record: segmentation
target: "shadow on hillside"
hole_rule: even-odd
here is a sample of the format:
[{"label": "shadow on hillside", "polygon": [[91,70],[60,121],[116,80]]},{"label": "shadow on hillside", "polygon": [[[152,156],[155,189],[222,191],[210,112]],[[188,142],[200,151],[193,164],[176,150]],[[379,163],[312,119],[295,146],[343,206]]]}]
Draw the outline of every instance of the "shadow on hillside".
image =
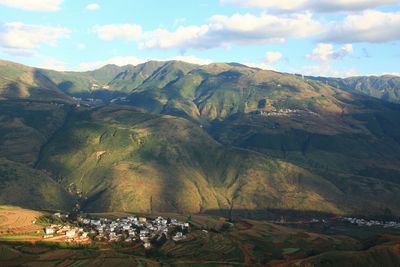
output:
[{"label": "shadow on hillside", "polygon": [[73,95],[72,96],[84,99],[90,99],[90,98],[94,99],[98,99],[103,101],[107,103],[111,101],[113,99],[124,97],[127,97],[128,95],[127,93],[114,91],[102,89],[98,89],[100,90],[95,90],[89,93],[73,93],[69,95]]}]

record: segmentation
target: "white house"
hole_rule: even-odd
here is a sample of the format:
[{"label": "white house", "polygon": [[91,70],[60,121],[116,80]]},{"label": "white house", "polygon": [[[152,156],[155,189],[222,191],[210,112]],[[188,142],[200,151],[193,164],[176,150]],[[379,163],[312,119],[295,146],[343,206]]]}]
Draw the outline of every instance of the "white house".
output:
[{"label": "white house", "polygon": [[68,230],[66,233],[66,237],[69,238],[75,238],[76,237],[76,233],[75,229],[71,229],[73,230]]},{"label": "white house", "polygon": [[46,227],[45,230],[45,234],[48,235],[53,235],[55,233],[55,229],[50,227]]}]

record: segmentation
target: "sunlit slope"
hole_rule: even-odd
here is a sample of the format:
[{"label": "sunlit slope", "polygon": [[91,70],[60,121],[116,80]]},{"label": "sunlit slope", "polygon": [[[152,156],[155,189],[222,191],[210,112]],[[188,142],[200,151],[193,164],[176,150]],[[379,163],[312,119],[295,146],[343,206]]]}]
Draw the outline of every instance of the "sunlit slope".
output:
[{"label": "sunlit slope", "polygon": [[40,72],[47,76],[56,84],[59,89],[69,95],[78,97],[83,96],[91,96],[96,98],[99,97],[112,95],[114,89],[107,86],[109,82],[113,80],[116,76],[122,73],[134,68],[134,66],[129,65],[122,67],[114,65],[107,65],[97,70],[82,72],[76,72],[68,71],[62,72],[50,70],[40,70]]},{"label": "sunlit slope", "polygon": [[70,98],[58,89],[57,85],[37,69],[11,62],[0,60],[0,99],[26,99],[44,101],[52,101],[71,102]]},{"label": "sunlit slope", "polygon": [[[171,65],[163,66],[163,72],[155,79],[149,79],[132,91],[129,97],[131,104],[152,112],[182,116],[200,121],[207,121],[224,118],[237,113],[247,113],[263,111],[267,111],[273,108],[282,109],[280,108],[296,107],[308,110],[324,112],[341,112],[341,102],[334,97],[335,93],[334,88],[313,82],[306,82],[297,76],[250,68],[241,65],[223,64],[213,64],[205,66],[197,66],[184,75],[177,75]],[[165,79],[169,83],[162,83]],[[171,76],[176,79],[166,78]]]},{"label": "sunlit slope", "polygon": [[[112,210],[139,211],[143,212],[158,211],[203,212],[210,210],[256,210],[270,208],[323,211],[338,213],[351,212],[358,209],[367,212],[381,212],[382,207],[387,207],[397,212],[396,204],[374,198],[371,191],[366,189],[364,203],[361,207],[357,197],[348,194],[323,177],[284,161],[275,160],[254,152],[224,147],[220,145],[198,126],[181,118],[146,114],[127,107],[116,106],[75,113],[63,130],[59,132],[43,152],[39,167],[50,171],[61,181],[64,186],[81,198],[82,208],[93,211]],[[390,197],[400,191],[400,186],[390,184],[390,188],[382,187]]]},{"label": "sunlit slope", "polygon": [[352,96],[352,98],[342,99],[346,104],[342,113],[338,114],[322,114],[316,115],[312,114],[277,116],[264,116],[248,114],[242,114],[230,117],[223,121],[214,123],[210,131],[215,138],[223,143],[254,150],[276,157],[297,163],[303,166],[322,171],[330,171],[338,173],[349,173],[366,176],[395,183],[400,183],[400,124],[398,120],[400,113],[399,105],[388,104],[378,100]]},{"label": "sunlit slope", "polygon": [[326,83],[334,87],[340,88],[349,91],[356,92],[377,98],[387,101],[396,103],[400,103],[400,76],[388,75],[384,75],[382,76],[370,76],[352,77],[343,79],[339,78],[313,77],[306,77],[309,79],[318,80],[322,82]]}]

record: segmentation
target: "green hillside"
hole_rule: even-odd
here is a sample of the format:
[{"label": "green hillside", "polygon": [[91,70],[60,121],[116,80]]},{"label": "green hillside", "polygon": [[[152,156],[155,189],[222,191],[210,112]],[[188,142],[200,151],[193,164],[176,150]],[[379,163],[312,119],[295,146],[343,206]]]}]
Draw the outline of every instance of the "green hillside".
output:
[{"label": "green hillside", "polygon": [[[65,187],[74,191],[81,199],[82,209],[94,211],[115,210],[148,212],[161,211],[198,212],[236,210],[265,210],[270,208],[292,210],[309,210],[342,213],[362,212],[367,213],[384,213],[385,209],[391,209],[395,214],[399,212],[396,202],[400,189],[399,185],[362,177],[354,179],[337,178],[330,181],[330,176],[325,173],[319,175],[282,160],[276,160],[255,152],[221,146],[197,125],[176,117],[151,115],[126,107],[114,106],[74,113],[68,123],[44,149],[39,167],[48,170],[62,181]],[[378,191],[384,198],[373,198]],[[360,190],[359,195],[353,195],[354,191]],[[390,197],[394,202],[386,202]]]},{"label": "green hillside", "polygon": [[[76,113],[70,123],[52,141],[45,149],[39,167],[48,169],[56,175],[65,179],[65,185],[72,185],[78,193],[83,192],[83,207],[90,210],[118,210],[147,212],[152,210],[163,211],[198,212],[215,209],[228,209],[233,198],[235,208],[251,209],[256,208],[292,208],[307,209],[318,202],[321,210],[339,211],[336,206],[325,199],[337,198],[340,193],[327,182],[302,169],[287,163],[273,160],[255,153],[222,147],[196,125],[175,117],[163,117],[141,113],[130,108],[116,107],[108,107],[101,109]],[[302,202],[297,202],[296,196],[302,197]]]},{"label": "green hillside", "polygon": [[72,99],[59,90],[56,84],[47,76],[43,74],[37,69],[7,61],[0,60],[0,99],[25,99],[43,101],[71,102]]},{"label": "green hillside", "polygon": [[114,79],[118,75],[123,72],[127,71],[135,67],[129,65],[124,67],[120,67],[115,65],[107,65],[99,69],[93,71],[81,72],[60,72],[49,70],[41,70],[39,71],[50,78],[57,86],[60,90],[68,94],[68,95],[80,97],[82,96],[89,97],[109,98],[113,93],[113,88],[108,87],[108,83]]},{"label": "green hillside", "polygon": [[0,157],[0,205],[16,205],[35,209],[58,210],[71,210],[74,206],[75,202],[71,195],[46,172],[37,170],[22,164],[10,161]]},{"label": "green hillside", "polygon": [[14,161],[33,166],[38,159],[41,149],[48,141],[51,137],[63,124],[71,107],[64,104],[28,101],[9,101],[0,101],[0,158],[4,157]]},{"label": "green hillside", "polygon": [[[165,74],[160,78],[147,80],[132,92],[128,98],[132,105],[140,107],[147,111],[181,116],[199,121],[206,122],[223,119],[231,115],[244,113],[261,112],[287,108],[298,109],[304,111],[323,112],[328,113],[341,112],[341,103],[335,97],[335,92],[333,88],[314,82],[306,82],[296,76],[250,68],[240,65],[213,64],[206,66],[198,66],[194,68],[185,75],[177,75],[173,68],[168,68],[170,77]],[[163,82],[166,78],[167,82]]]},{"label": "green hillside", "polygon": [[391,75],[386,75],[382,76],[375,76],[353,77],[343,79],[339,78],[312,77],[306,77],[309,79],[317,80],[328,84],[334,87],[341,88],[341,89],[360,93],[377,98],[387,101],[396,103],[400,103],[400,77]]},{"label": "green hillside", "polygon": [[[97,71],[81,73],[38,70],[12,63],[3,68],[2,75],[18,82],[29,73],[38,72],[52,85],[50,93],[44,97],[20,97],[12,101],[8,99],[0,103],[0,158],[42,170],[80,203],[82,210],[101,211],[117,210],[146,212],[165,211],[252,214],[264,214],[269,209],[292,211],[323,211],[340,214],[344,213],[394,215],[400,215],[400,166],[400,106],[339,89],[320,82],[288,74],[251,68],[238,64],[213,64],[201,66],[176,61],[166,62],[153,61],[136,66],[118,67],[111,64]],[[128,96],[123,105],[107,104],[94,107],[70,105],[66,102],[55,102],[51,94],[59,93],[69,100],[59,89],[73,96],[85,95],[89,97],[97,96],[106,101],[115,96]],[[93,90],[93,82],[100,86]]]}]

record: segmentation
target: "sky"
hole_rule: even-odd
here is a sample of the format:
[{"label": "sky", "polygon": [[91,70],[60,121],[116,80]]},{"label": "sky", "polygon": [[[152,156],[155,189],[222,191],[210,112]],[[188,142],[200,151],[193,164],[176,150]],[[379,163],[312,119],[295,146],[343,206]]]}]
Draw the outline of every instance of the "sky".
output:
[{"label": "sky", "polygon": [[196,1],[180,0],[92,0],[0,0],[0,59],[13,61],[32,66],[60,70],[86,71],[95,69],[107,64],[125,65],[130,64],[136,65],[151,60],[179,60],[199,64],[208,64],[214,62],[236,62],[256,67],[284,72],[321,76],[345,77],[361,75],[380,75],[387,74],[400,75],[400,0],[200,0]]}]

